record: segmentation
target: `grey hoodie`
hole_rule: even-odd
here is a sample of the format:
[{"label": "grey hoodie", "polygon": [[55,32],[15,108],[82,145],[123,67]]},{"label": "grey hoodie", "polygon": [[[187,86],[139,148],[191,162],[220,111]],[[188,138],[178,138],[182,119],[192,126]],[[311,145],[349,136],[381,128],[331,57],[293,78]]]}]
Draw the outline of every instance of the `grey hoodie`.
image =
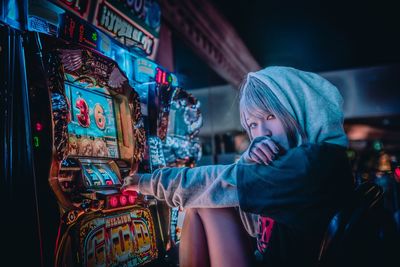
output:
[{"label": "grey hoodie", "polygon": [[348,140],[343,128],[343,110],[342,112],[343,101],[342,97],[336,87],[328,81],[315,73],[301,71],[293,68],[285,67],[268,67],[259,71],[249,73],[246,80],[250,77],[255,77],[268,86],[277,97],[282,104],[301,126],[307,136],[309,143],[318,144],[324,142],[341,146],[347,147]]},{"label": "grey hoodie", "polygon": [[[314,144],[328,143],[347,147],[347,138],[343,128],[342,98],[337,88],[319,75],[286,67],[268,67],[262,70],[248,74],[246,80],[250,77],[256,77],[268,86],[292,116],[296,119],[308,138],[309,143]],[[210,208],[239,207],[239,201],[237,183],[238,178],[246,180],[246,172],[240,171],[240,177],[238,177],[238,165],[242,166],[255,164],[240,161],[236,164],[204,166],[192,168],[169,168],[159,169],[150,174],[142,174],[139,183],[139,189],[143,194],[152,195],[158,199],[163,200],[171,207],[180,206],[184,208]],[[256,236],[256,224],[258,215],[240,212],[244,226],[250,235]],[[284,162],[291,159],[286,155],[277,159],[276,166],[286,166],[279,161]],[[305,166],[310,162],[304,161]]]}]

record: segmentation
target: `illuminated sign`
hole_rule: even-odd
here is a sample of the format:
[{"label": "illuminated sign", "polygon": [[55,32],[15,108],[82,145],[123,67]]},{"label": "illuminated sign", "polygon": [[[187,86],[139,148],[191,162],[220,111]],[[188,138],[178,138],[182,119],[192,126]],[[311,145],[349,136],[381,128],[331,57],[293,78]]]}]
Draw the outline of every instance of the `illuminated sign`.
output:
[{"label": "illuminated sign", "polygon": [[141,207],[133,209],[130,213],[121,214],[115,217],[97,217],[84,223],[80,228],[79,238],[80,242],[80,246],[79,250],[83,260],[82,266],[141,266],[156,259],[158,255],[155,230],[150,210]]},{"label": "illuminated sign", "polygon": [[84,19],[87,19],[89,14],[90,8],[90,0],[55,0],[54,2],[58,4],[64,8],[72,12],[80,17]]},{"label": "illuminated sign", "polygon": [[148,57],[154,58],[155,56],[156,45],[158,41],[154,36],[138,24],[106,2],[103,2],[97,6],[96,10],[96,14],[94,18],[93,24],[103,30],[110,35],[123,44],[129,47],[138,47],[142,49]]},{"label": "illuminated sign", "polygon": [[43,33],[51,35],[56,35],[58,30],[56,26],[41,18],[34,16],[29,16],[28,19],[28,28],[30,31],[34,31]]},{"label": "illuminated sign", "polygon": [[114,217],[106,218],[106,228],[114,227],[120,225],[125,224],[129,222],[131,222],[131,218],[129,214],[125,214],[120,216]]},{"label": "illuminated sign", "polygon": [[147,82],[154,78],[156,73],[157,64],[151,61],[144,58],[137,58],[134,63],[134,76],[136,81],[143,83],[143,82]]},{"label": "illuminated sign", "polygon": [[107,0],[107,2],[119,11],[147,30],[154,36],[158,37],[161,21],[161,11],[160,6],[157,0]]},{"label": "illuminated sign", "polygon": [[99,35],[95,28],[87,23],[77,18],[72,15],[65,13],[62,21],[60,33],[61,37],[66,40],[85,45],[89,47],[97,49],[99,41]]},{"label": "illuminated sign", "polygon": [[159,68],[157,68],[156,71],[156,75],[155,79],[157,83],[162,84],[170,84],[172,82],[172,78],[168,73],[164,71]]},{"label": "illuminated sign", "polygon": [[139,82],[144,82],[155,81],[159,84],[170,84],[173,86],[178,86],[178,80],[176,76],[172,73],[170,73],[159,68],[157,64],[150,60],[143,58],[137,58],[134,63],[134,70],[135,80]]},{"label": "illuminated sign", "polygon": [[156,69],[156,74],[155,79],[157,83],[165,85],[171,84],[173,86],[178,86],[178,81],[176,76],[172,73],[167,72],[159,68]]}]

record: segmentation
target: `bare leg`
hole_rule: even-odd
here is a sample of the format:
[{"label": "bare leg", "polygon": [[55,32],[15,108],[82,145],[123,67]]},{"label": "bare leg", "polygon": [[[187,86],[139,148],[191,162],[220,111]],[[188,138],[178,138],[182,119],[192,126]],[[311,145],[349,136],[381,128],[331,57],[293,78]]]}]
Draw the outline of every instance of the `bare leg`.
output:
[{"label": "bare leg", "polygon": [[179,248],[179,267],[205,267],[210,266],[210,262],[209,257],[206,236],[203,224],[199,215],[196,209],[189,209],[185,211],[185,215],[184,220]]},{"label": "bare leg", "polygon": [[[180,247],[180,266],[184,267],[189,266],[207,266],[218,267],[235,266],[239,267],[246,266],[250,266],[251,252],[252,251],[250,241],[243,227],[236,210],[232,208],[218,208],[213,209],[191,209],[187,211],[191,214],[189,218],[185,217]],[[195,265],[192,263],[198,261],[193,258],[198,256],[202,257],[208,261],[206,262],[203,261],[202,265]],[[191,262],[186,259],[192,258]],[[197,227],[202,228],[200,231]],[[189,262],[188,266],[185,262]]]}]

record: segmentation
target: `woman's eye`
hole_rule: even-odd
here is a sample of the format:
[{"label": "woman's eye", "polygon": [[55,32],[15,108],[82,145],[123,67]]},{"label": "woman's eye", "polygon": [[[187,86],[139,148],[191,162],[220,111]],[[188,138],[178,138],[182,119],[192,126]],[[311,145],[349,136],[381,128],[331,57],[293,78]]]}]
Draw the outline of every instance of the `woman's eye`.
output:
[{"label": "woman's eye", "polygon": [[267,116],[267,120],[271,120],[275,118],[275,116],[271,114]]},{"label": "woman's eye", "polygon": [[249,128],[254,128],[258,125],[255,123],[250,123],[249,126]]}]

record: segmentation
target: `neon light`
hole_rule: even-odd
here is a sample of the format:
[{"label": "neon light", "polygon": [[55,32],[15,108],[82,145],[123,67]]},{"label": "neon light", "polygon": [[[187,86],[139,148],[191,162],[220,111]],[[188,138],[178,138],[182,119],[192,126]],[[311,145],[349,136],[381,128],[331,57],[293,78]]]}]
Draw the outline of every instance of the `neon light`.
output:
[{"label": "neon light", "polygon": [[37,131],[41,131],[43,128],[42,124],[38,122],[35,124],[35,127]]},{"label": "neon light", "polygon": [[178,78],[172,73],[170,73],[170,76],[172,80],[171,83],[172,86],[178,86]]},{"label": "neon light", "polygon": [[59,0],[55,2],[58,2],[62,6],[70,11],[71,11],[79,16],[84,19],[87,19],[88,13],[89,15],[90,0]]},{"label": "neon light", "polygon": [[33,141],[34,145],[34,147],[39,147],[40,146],[39,137],[35,136],[33,138],[34,143]]},{"label": "neon light", "polygon": [[135,203],[137,198],[137,193],[136,195],[132,194],[128,196],[128,200],[130,204],[134,204]]},{"label": "neon light", "polygon": [[165,84],[166,82],[166,74],[164,71],[162,74],[162,84]]},{"label": "neon light", "polygon": [[169,80],[173,79],[171,78],[170,77],[167,72],[164,71],[159,68],[157,68],[156,71],[156,77],[155,79],[157,83],[162,84],[169,84]]},{"label": "neon light", "polygon": [[35,31],[47,34],[51,33],[50,32],[50,27],[48,22],[44,20],[37,17],[32,16],[28,18],[28,29],[31,31]]},{"label": "neon light", "polygon": [[374,149],[378,151],[382,150],[383,146],[381,142],[377,141],[375,141],[373,145]]},{"label": "neon light", "polygon": [[119,198],[120,203],[123,207],[124,206],[127,204],[127,197],[125,195],[121,195]]},{"label": "neon light", "polygon": [[134,76],[136,81],[141,82],[147,82],[156,77],[156,73],[157,65],[153,62],[144,58],[137,58],[134,63]]},{"label": "neon light", "polygon": [[158,67],[156,70],[156,74],[155,81],[158,83],[160,83],[161,77],[161,71]]},{"label": "neon light", "polygon": [[139,58],[135,60],[134,65],[135,80],[139,82],[146,82],[150,81],[154,79],[158,84],[171,84],[174,86],[178,86],[178,80],[176,76],[172,73],[163,70],[159,67],[153,62],[144,58]]},{"label": "neon light", "polygon": [[117,207],[118,203],[118,198],[115,196],[114,196],[110,198],[109,201],[110,206],[114,208]]},{"label": "neon light", "polygon": [[396,170],[395,168],[394,173],[397,177],[398,178],[400,179],[400,167],[396,167]]},{"label": "neon light", "polygon": [[141,49],[148,55],[152,55],[155,45],[155,41],[153,36],[143,29],[137,24],[118,11],[112,6],[106,2],[102,2],[97,9],[97,18],[95,26],[101,28],[118,41],[126,40],[122,42],[127,46],[127,42],[132,44],[131,46],[139,47]]}]

